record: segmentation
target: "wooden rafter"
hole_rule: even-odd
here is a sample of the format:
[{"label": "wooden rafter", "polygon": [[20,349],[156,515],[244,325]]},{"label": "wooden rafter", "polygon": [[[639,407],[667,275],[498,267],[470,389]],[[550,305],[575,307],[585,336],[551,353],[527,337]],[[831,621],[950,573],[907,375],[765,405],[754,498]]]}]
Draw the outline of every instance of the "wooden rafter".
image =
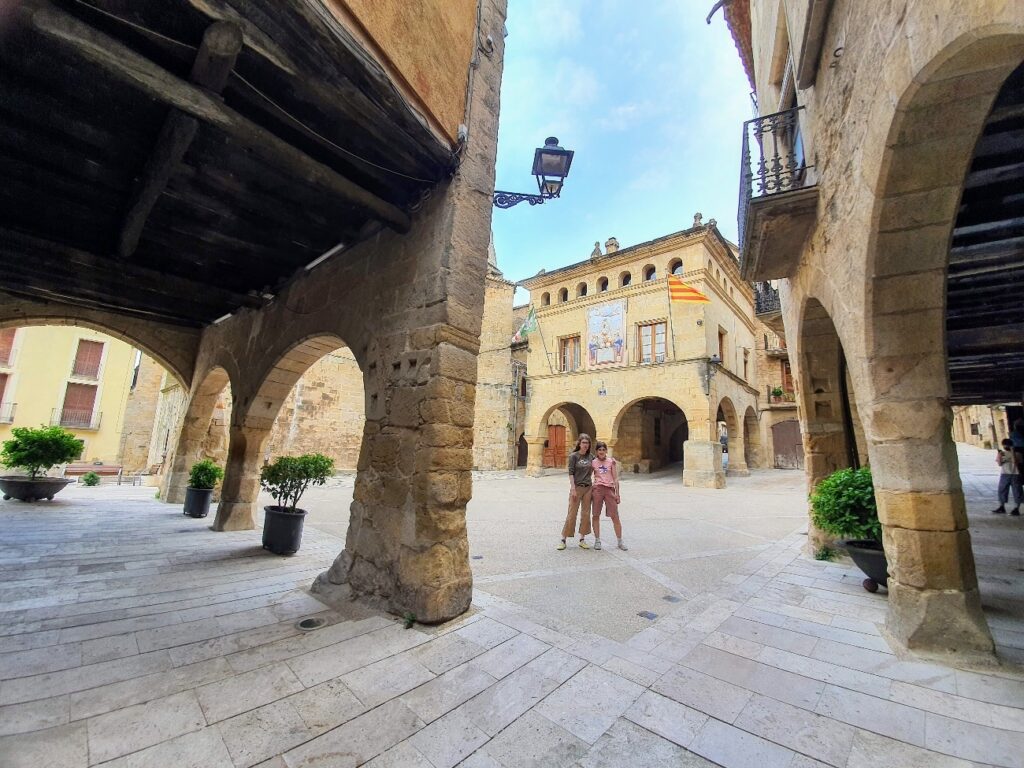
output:
[{"label": "wooden rafter", "polygon": [[[199,124],[198,119],[173,108],[162,126],[155,146],[137,186],[132,202],[119,235],[118,253],[123,259],[131,256],[135,251],[149,215],[174,172],[179,165],[197,133]],[[213,94],[219,94],[226,84],[243,43],[242,33],[236,25],[225,22],[216,22],[207,28],[192,68],[190,78],[192,82]]]}]

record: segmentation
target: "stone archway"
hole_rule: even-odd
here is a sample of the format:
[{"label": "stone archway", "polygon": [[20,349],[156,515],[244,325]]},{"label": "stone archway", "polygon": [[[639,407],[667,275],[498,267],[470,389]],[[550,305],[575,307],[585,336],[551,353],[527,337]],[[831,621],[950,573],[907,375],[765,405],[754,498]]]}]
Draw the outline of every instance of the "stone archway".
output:
[{"label": "stone archway", "polygon": [[178,437],[169,461],[170,471],[166,473],[161,491],[161,498],[170,503],[180,504],[184,502],[190,468],[196,462],[205,458],[209,458],[222,465],[228,453],[228,427],[232,405],[232,389],[230,376],[224,368],[217,366],[207,371],[188,399],[178,432]]},{"label": "stone archway", "polygon": [[1024,59],[1024,34],[982,29],[967,33],[943,48],[921,70],[901,95],[886,139],[868,249],[866,279],[869,311],[866,335],[871,396],[862,411],[890,571],[888,629],[894,637],[911,648],[960,653],[989,652],[994,648],[982,611],[955,446],[951,434],[949,358],[947,354],[947,295],[951,238],[981,134],[1006,80]]},{"label": "stone archway", "polygon": [[745,475],[749,474],[742,428],[735,406],[729,397],[723,397],[717,410],[716,420],[719,425],[725,424],[726,435],[726,442],[722,443],[723,449],[723,461],[727,462],[728,472],[734,475]]},{"label": "stone archway", "polygon": [[648,473],[683,460],[683,446],[689,435],[688,421],[683,409],[670,400],[660,397],[646,397],[636,399],[622,407],[614,419],[611,440],[607,441],[625,472]]},{"label": "stone archway", "polygon": [[546,467],[550,468],[565,467],[566,461],[573,449],[580,434],[588,434],[594,440],[598,439],[595,421],[586,408],[579,404],[568,400],[551,406],[545,411],[535,425],[533,436],[524,438],[528,446],[527,468],[529,474],[536,474]]}]

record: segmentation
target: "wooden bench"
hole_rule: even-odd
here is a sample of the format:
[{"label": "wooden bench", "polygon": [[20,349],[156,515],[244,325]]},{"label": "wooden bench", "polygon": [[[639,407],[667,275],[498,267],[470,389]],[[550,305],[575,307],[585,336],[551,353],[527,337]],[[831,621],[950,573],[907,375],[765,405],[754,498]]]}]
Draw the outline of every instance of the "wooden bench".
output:
[{"label": "wooden bench", "polygon": [[87,473],[92,472],[100,476],[102,482],[102,478],[113,478],[120,480],[123,469],[121,465],[112,465],[85,463],[75,463],[67,465],[64,471],[63,476],[67,478],[79,478]]}]

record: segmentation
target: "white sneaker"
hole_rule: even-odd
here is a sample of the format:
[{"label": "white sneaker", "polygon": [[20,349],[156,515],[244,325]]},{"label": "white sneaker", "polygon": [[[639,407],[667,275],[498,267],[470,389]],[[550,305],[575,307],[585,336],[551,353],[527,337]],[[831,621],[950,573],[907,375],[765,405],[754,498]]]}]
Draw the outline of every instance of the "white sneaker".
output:
[{"label": "white sneaker", "polygon": [[617,545],[619,549],[624,551],[628,551],[629,547],[625,544],[623,539],[619,539]]},{"label": "white sneaker", "polygon": [[594,547],[595,550],[601,550],[602,548],[602,544],[600,539],[596,538],[595,540]]}]

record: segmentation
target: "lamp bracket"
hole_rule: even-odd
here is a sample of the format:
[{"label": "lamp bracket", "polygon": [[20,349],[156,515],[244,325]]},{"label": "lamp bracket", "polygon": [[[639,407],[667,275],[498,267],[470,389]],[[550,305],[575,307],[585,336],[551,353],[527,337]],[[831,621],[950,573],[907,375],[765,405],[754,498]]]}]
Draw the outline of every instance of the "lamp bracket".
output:
[{"label": "lamp bracket", "polygon": [[545,203],[544,202],[551,197],[545,195],[499,191],[495,190],[493,198],[493,204],[497,207],[504,209],[510,208],[522,202],[526,201],[532,206]]}]

